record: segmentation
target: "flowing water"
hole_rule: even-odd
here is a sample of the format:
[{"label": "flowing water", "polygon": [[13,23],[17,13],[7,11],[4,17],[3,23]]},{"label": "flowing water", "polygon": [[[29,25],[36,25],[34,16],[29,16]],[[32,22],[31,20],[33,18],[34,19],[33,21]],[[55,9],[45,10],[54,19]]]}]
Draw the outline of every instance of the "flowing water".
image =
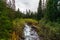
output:
[{"label": "flowing water", "polygon": [[25,40],[40,40],[38,35],[36,31],[31,27],[26,24],[25,25],[24,32],[24,36]]}]

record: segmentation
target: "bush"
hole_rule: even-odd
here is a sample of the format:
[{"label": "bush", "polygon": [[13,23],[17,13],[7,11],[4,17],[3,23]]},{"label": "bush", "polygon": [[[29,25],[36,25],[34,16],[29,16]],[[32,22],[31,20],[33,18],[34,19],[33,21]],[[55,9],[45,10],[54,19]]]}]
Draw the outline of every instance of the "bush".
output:
[{"label": "bush", "polygon": [[60,36],[60,30],[59,32],[60,28],[60,24],[56,22],[46,21],[42,19],[42,21],[41,19],[39,23],[40,27],[39,25],[40,29],[39,28],[40,31],[38,32],[40,36],[41,37],[44,39],[42,40],[60,40],[59,36],[60,38],[59,34]]}]

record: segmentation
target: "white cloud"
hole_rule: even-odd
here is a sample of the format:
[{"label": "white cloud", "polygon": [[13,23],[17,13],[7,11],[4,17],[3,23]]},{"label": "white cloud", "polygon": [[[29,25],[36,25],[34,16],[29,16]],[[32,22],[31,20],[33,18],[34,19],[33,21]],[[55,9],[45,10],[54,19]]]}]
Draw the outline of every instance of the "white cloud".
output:
[{"label": "white cloud", "polygon": [[21,10],[22,12],[27,10],[25,9],[29,10],[30,9],[32,11],[36,11],[38,7],[39,0],[16,0],[16,9],[20,8],[20,12]]}]

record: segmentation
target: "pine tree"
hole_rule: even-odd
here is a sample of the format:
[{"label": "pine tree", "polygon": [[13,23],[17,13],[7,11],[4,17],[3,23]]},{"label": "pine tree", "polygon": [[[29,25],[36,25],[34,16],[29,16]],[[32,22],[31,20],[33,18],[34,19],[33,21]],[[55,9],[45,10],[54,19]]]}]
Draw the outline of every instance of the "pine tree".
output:
[{"label": "pine tree", "polygon": [[40,20],[41,19],[43,15],[42,14],[42,1],[40,0],[39,3],[37,15],[37,20]]},{"label": "pine tree", "polygon": [[47,11],[46,18],[51,21],[57,21],[58,18],[60,18],[60,13],[58,12],[57,5],[58,1],[56,0],[48,0],[47,3]]},{"label": "pine tree", "polygon": [[14,11],[15,9],[15,0],[8,0],[10,1],[6,0],[6,2],[5,0],[6,4],[9,4],[7,6],[13,9]]}]

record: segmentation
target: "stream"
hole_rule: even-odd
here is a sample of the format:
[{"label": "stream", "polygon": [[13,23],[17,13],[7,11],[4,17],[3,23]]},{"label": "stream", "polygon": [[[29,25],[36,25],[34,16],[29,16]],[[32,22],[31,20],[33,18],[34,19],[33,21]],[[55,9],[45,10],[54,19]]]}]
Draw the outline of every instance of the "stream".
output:
[{"label": "stream", "polygon": [[23,40],[40,40],[38,35],[36,31],[34,30],[36,29],[34,29],[30,26],[26,24],[25,23],[24,32],[24,37],[25,39]]}]

